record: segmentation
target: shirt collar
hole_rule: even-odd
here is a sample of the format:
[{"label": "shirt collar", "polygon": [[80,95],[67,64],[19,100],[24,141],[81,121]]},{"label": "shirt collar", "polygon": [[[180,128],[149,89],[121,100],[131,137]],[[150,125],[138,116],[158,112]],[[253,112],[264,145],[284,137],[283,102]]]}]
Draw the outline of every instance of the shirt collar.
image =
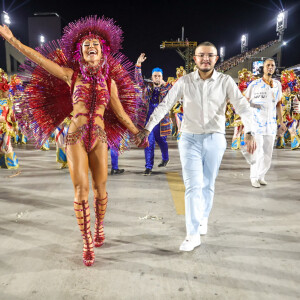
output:
[{"label": "shirt collar", "polygon": [[214,69],[213,73],[211,77],[211,79],[216,80],[218,76],[218,72]]},{"label": "shirt collar", "polygon": [[200,80],[201,79],[199,74],[198,69],[195,71],[194,72],[194,79],[196,80]]},{"label": "shirt collar", "polygon": [[[211,78],[208,79],[210,80],[216,80],[218,76],[218,72],[214,69],[213,73],[211,77]],[[194,70],[194,78],[195,80],[199,80],[201,79],[199,73],[197,69],[195,72]]]}]

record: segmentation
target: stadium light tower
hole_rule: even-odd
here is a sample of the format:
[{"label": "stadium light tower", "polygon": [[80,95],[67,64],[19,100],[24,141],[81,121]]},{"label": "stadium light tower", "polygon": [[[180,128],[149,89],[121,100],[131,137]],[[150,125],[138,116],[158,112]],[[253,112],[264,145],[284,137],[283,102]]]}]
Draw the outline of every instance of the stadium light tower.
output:
[{"label": "stadium light tower", "polygon": [[220,47],[220,54],[221,62],[223,62],[225,57],[225,47]]},{"label": "stadium light tower", "polygon": [[277,17],[276,30],[277,34],[279,37],[279,41],[282,42],[283,40],[284,31],[287,27],[287,24],[288,12],[283,10],[283,11],[280,12]]},{"label": "stadium light tower", "polygon": [[40,35],[40,46],[42,47],[43,46],[45,42],[45,38],[44,35]]},{"label": "stadium light tower", "polygon": [[246,52],[248,49],[248,34],[243,34],[241,37],[241,53]]},{"label": "stadium light tower", "polygon": [[4,24],[8,26],[8,28],[11,23],[10,17],[9,16],[7,12],[3,11],[1,15],[1,20],[2,24]]}]

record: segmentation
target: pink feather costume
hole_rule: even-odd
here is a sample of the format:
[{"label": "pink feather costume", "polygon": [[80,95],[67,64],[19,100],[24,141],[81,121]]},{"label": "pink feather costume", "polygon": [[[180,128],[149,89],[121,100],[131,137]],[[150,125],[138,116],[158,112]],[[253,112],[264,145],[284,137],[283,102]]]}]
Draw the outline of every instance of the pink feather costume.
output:
[{"label": "pink feather costume", "polygon": [[[64,30],[64,35],[60,41],[53,42],[38,50],[41,54],[63,67],[74,70],[71,82],[71,90],[66,82],[52,75],[39,66],[28,60],[22,65],[23,72],[22,77],[25,87],[24,96],[18,100],[21,111],[17,116],[23,132],[35,139],[37,147],[40,147],[60,123],[71,114],[75,106],[80,110],[74,109],[75,114],[72,118],[73,124],[77,124],[67,136],[67,145],[73,145],[81,141],[87,153],[89,153],[97,141],[108,143],[108,146],[120,152],[128,147],[127,141],[130,134],[127,128],[121,124],[110,106],[110,88],[113,79],[116,84],[118,97],[125,112],[136,126],[141,128],[144,124],[146,116],[145,104],[142,99],[142,91],[133,83],[134,67],[119,51],[122,40],[122,30],[110,19],[93,17],[83,18],[74,23],[70,23]],[[96,187],[94,192],[95,224],[94,238],[92,238],[90,227],[90,212],[88,200],[88,193],[76,193],[76,186],[80,191],[84,191],[84,180],[79,179],[75,187],[74,210],[84,243],[83,254],[83,261],[86,266],[90,266],[94,263],[95,257],[93,247],[100,247],[104,242],[105,237],[103,229],[103,224],[108,198],[105,187]],[[91,67],[82,59],[81,46],[86,39],[92,40],[96,39],[100,42],[102,54],[101,62],[95,67]],[[74,89],[77,76],[81,76],[79,85]],[[99,114],[100,107],[105,109],[104,115]],[[70,153],[78,151],[75,147],[70,147]],[[69,164],[71,174],[75,168]],[[98,124],[104,122],[104,129]],[[147,145],[147,139],[145,139],[143,145]],[[105,172],[107,166],[102,165]],[[76,122],[80,117],[79,126]],[[78,168],[77,173],[82,172]],[[104,197],[99,194],[106,194]],[[88,177],[88,173],[83,175]]]},{"label": "pink feather costume", "polygon": [[[109,147],[120,151],[128,149],[129,145],[125,141],[128,137],[129,133],[126,127],[120,123],[109,105],[111,80],[114,80],[117,86],[119,99],[125,111],[136,126],[142,127],[146,116],[140,88],[135,85],[133,80],[134,72],[134,67],[122,53],[118,52],[121,47],[122,37],[122,30],[114,24],[114,20],[91,16],[65,26],[63,37],[60,41],[50,43],[37,50],[42,54],[62,66],[72,68],[74,72],[71,90],[65,82],[50,74],[42,68],[28,60],[21,67],[24,73],[20,76],[24,82],[25,88],[24,98],[18,100],[22,113],[17,115],[21,127],[27,135],[34,138],[38,148],[43,144],[55,129],[73,110],[73,104],[83,101],[87,112],[78,114],[72,118],[76,118],[80,116],[86,116],[86,123],[68,136],[66,144],[72,144],[82,141],[88,153],[98,139],[108,143]],[[82,57],[80,49],[82,43],[85,38],[96,38],[101,42],[103,57],[101,68],[96,74],[91,74],[85,70],[86,66],[82,64]],[[79,72],[82,74],[84,82],[90,86],[83,85],[78,87],[74,95],[73,93],[74,83]],[[104,120],[105,131],[95,123],[96,117]],[[101,104],[106,107],[104,116],[95,113]],[[98,90],[97,85],[103,88]]]}]

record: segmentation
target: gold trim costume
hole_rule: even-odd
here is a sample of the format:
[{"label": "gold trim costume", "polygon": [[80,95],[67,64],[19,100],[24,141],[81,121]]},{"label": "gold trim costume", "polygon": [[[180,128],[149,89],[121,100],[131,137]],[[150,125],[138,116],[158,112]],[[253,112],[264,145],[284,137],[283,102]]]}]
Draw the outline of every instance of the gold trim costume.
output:
[{"label": "gold trim costume", "polygon": [[[13,103],[14,111],[17,111],[21,112],[20,109],[16,103],[19,103],[23,95],[24,89],[22,80],[15,74],[11,76],[10,81],[10,98],[12,99]],[[12,141],[16,144],[27,144],[28,140],[27,136],[24,135],[21,130],[20,126],[18,126],[18,129],[16,133],[15,137],[12,137]]]},{"label": "gold trim costume", "polygon": [[291,150],[294,150],[300,147],[299,127],[300,125],[300,113],[296,112],[294,106],[299,103],[300,95],[300,79],[296,75],[293,70],[284,70],[281,75],[281,81],[283,93],[282,99],[283,117],[284,121],[288,130],[282,131],[280,127],[278,129],[276,145],[276,148],[280,149],[285,148],[286,144],[290,142],[291,144]]},{"label": "gold trim costume", "polygon": [[55,134],[56,152],[56,161],[61,164],[61,169],[68,168],[66,152],[66,143],[68,132],[69,126],[71,122],[71,120],[68,116],[55,130]]},{"label": "gold trim costume", "polygon": [[[239,115],[235,113],[235,111],[233,107],[230,103],[227,104],[226,115],[226,126],[227,128],[232,127],[234,127],[234,133],[232,139],[231,149],[233,150],[237,150],[239,149],[245,144],[244,139],[244,134],[243,130],[244,128],[243,124]],[[253,80],[257,79],[253,74],[253,73],[245,68],[244,68],[238,72],[239,83],[238,86],[243,95],[248,86]]]},{"label": "gold trim costume", "polygon": [[[173,121],[172,135],[177,137],[177,142],[180,138],[180,130],[183,117],[183,110],[182,99],[176,103],[171,110],[171,118],[176,120],[174,121],[176,122]],[[183,66],[179,66],[181,67],[176,68],[176,79],[172,78],[174,77],[169,77],[168,80],[169,83],[173,86],[178,80],[180,78],[185,75],[186,75],[186,72]]]},{"label": "gold trim costume", "polygon": [[18,129],[13,109],[13,103],[10,97],[9,92],[9,87],[7,74],[0,68],[0,167],[8,169],[18,169],[19,165],[17,156],[13,149],[12,144],[12,137],[15,137],[15,133]]}]

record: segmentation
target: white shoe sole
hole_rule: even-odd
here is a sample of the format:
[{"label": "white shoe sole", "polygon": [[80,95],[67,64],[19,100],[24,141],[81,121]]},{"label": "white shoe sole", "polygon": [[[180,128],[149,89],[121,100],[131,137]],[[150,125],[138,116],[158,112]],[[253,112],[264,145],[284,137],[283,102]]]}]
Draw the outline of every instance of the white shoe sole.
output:
[{"label": "white shoe sole", "polygon": [[260,182],[259,181],[260,185],[266,186],[267,184],[267,182]]},{"label": "white shoe sole", "polygon": [[187,248],[189,249],[185,248],[181,248],[180,246],[179,250],[185,252],[189,252],[194,250],[195,248],[200,246],[202,244],[198,244],[200,245],[197,245],[193,248]]},{"label": "white shoe sole", "polygon": [[262,186],[258,185],[260,186],[256,185],[253,185],[252,183],[252,187],[256,188],[260,188]]},{"label": "white shoe sole", "polygon": [[201,241],[200,243],[196,245],[192,248],[186,248],[182,246],[180,246],[179,250],[182,251],[189,252],[194,250],[195,248],[200,246],[201,245]]},{"label": "white shoe sole", "polygon": [[260,188],[261,186],[259,182],[260,181],[252,181],[254,182],[250,181],[252,186],[252,187],[256,188]]},{"label": "white shoe sole", "polygon": [[204,229],[201,230],[201,225],[200,228],[200,232],[199,230],[200,235],[206,235],[207,233],[207,227],[204,231]]}]

